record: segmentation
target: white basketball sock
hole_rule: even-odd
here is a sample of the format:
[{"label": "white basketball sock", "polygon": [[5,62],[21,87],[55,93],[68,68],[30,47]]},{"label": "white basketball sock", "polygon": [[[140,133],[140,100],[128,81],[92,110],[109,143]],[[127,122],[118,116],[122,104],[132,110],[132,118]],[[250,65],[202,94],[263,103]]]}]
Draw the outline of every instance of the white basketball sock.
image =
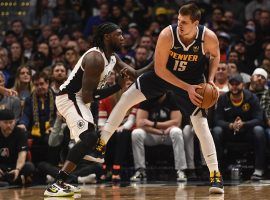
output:
[{"label": "white basketball sock", "polygon": [[201,147],[203,154],[205,160],[207,165],[210,172],[215,171],[219,171],[215,145],[210,131],[209,128],[207,120],[204,116],[203,118],[202,115],[201,111],[195,116],[191,116],[191,121],[195,132],[200,141]]}]

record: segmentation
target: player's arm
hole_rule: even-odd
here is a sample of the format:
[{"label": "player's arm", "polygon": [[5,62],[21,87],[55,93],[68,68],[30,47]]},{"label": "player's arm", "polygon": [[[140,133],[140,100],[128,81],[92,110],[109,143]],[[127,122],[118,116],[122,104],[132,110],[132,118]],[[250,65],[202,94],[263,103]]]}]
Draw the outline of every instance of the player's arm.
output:
[{"label": "player's arm", "polygon": [[120,59],[118,55],[115,54],[117,61],[115,70],[120,73],[122,75],[127,76],[132,79],[135,80],[137,77],[145,72],[150,70],[153,69],[154,63],[153,61],[149,64],[143,68],[138,70],[136,70],[130,66],[128,65]]},{"label": "player's arm", "polygon": [[155,50],[155,54],[154,61],[155,59],[154,68],[155,72],[159,77],[172,84],[187,91],[189,94],[189,98],[191,99],[192,103],[198,106],[200,105],[202,97],[198,94],[195,90],[201,86],[191,85],[183,81],[178,78],[166,68],[167,63],[171,47],[172,47],[172,35],[171,31],[169,27],[165,27],[167,28],[163,29],[159,36]]},{"label": "player's arm", "polygon": [[209,71],[208,82],[213,83],[214,79],[217,69],[218,65],[220,61],[220,55],[219,42],[214,32],[209,29],[206,28],[204,42],[204,47],[205,52],[210,54],[209,67]]},{"label": "player's arm", "polygon": [[84,72],[82,82],[82,99],[85,104],[93,101],[93,94],[97,87],[100,79],[100,76],[102,72],[104,69],[104,61],[101,54],[98,52],[93,51],[84,56],[82,63],[82,68],[83,66]]}]

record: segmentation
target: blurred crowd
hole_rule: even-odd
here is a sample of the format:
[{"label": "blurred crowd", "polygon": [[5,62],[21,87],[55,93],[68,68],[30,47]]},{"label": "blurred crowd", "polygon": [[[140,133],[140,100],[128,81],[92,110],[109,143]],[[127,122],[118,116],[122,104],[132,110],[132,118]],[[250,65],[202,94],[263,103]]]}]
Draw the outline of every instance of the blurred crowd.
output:
[{"label": "blurred crowd", "polygon": [[[55,96],[59,91],[60,85],[65,81],[82,54],[92,46],[93,38],[97,25],[108,21],[116,23],[122,28],[125,44],[118,53],[124,62],[138,70],[153,61],[155,45],[159,34],[164,27],[178,22],[178,9],[185,0],[31,0],[31,7],[25,17],[11,20],[0,41],[0,85],[17,91],[19,95],[14,97],[0,96],[0,129],[0,179],[11,183],[15,181],[26,184],[34,180],[33,174],[39,173],[40,180],[49,182],[53,181],[70,148],[74,144],[69,137],[69,131],[62,117],[58,115],[55,105]],[[262,180],[267,172],[267,155],[270,138],[270,78],[270,0],[247,0],[243,1],[231,0],[196,0],[203,14],[200,23],[214,31],[218,38],[221,57],[214,83],[219,87],[220,97],[218,103],[208,111],[208,118],[222,169],[226,170],[230,164],[235,162],[228,152],[232,150],[242,150],[240,161],[248,152],[253,152],[252,162],[254,169],[251,180]],[[163,96],[132,108],[108,145],[108,149],[105,164],[101,166],[87,161],[82,161],[69,182],[84,183],[94,183],[98,180],[121,180],[121,171],[127,158],[133,155],[135,174],[130,177],[130,181],[147,180],[144,146],[167,145],[173,146],[174,161],[177,181],[184,181],[195,177],[194,153],[199,152],[200,147],[194,143],[195,135],[187,117],[182,114],[177,105],[181,101],[171,91]],[[99,128],[102,129],[107,118],[123,92],[133,82],[127,81],[121,91],[105,99],[93,103],[91,108]],[[152,123],[171,121],[175,121],[151,131],[146,131],[145,126],[152,126]],[[112,73],[106,85],[114,85],[119,79],[118,74]],[[132,154],[127,154],[130,145]]]}]

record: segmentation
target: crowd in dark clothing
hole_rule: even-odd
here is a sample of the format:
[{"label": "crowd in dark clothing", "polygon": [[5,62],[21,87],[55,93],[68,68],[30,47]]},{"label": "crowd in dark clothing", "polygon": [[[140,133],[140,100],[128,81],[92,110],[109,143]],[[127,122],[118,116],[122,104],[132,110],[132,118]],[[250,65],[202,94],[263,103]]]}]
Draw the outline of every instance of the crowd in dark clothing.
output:
[{"label": "crowd in dark clothing", "polygon": [[[0,86],[12,88],[18,92],[18,97],[5,97],[0,94],[0,110],[8,109],[13,111],[16,121],[16,132],[22,130],[26,137],[22,140],[27,143],[27,161],[32,161],[37,169],[23,175],[33,177],[33,173],[40,172],[45,180],[49,181],[55,176],[56,172],[63,162],[69,148],[72,143],[68,137],[69,131],[62,118],[58,116],[55,104],[55,96],[59,91],[59,87],[66,79],[83,53],[93,46],[93,35],[98,25],[104,22],[114,22],[121,27],[125,41],[124,45],[118,53],[124,62],[138,70],[152,62],[158,36],[162,29],[171,24],[177,23],[179,6],[188,1],[148,0],[82,0],[78,1],[64,0],[32,0],[30,9],[24,18],[10,19],[8,29],[3,32],[0,43]],[[250,142],[255,152],[254,168],[258,179],[262,177],[268,164],[266,159],[267,145],[270,140],[270,94],[269,90],[270,58],[270,2],[266,0],[238,1],[234,0],[210,1],[200,0],[196,1],[202,12],[201,24],[214,31],[218,37],[221,57],[215,82],[220,90],[220,97],[218,103],[209,112],[209,122],[217,149],[218,159],[223,160],[226,141],[241,142]],[[102,173],[101,166],[83,161],[78,173],[74,172],[71,182],[82,183],[94,183],[92,175],[89,179],[89,174],[95,174],[102,179]],[[230,81],[230,77],[240,73],[242,79],[244,100],[233,106],[231,96],[233,86]],[[92,107],[97,122],[104,119],[104,111],[107,115],[111,112],[97,109],[101,101],[93,103]],[[237,131],[231,126],[238,117],[243,121],[243,128]],[[182,118],[180,127],[183,131],[189,124],[189,119]],[[115,104],[110,102],[119,100],[119,96],[112,96],[108,101],[112,109]],[[130,135],[136,123],[133,113],[133,125],[126,129]],[[2,136],[0,130],[0,150],[6,139]],[[185,166],[194,168],[194,164],[188,165],[194,161],[187,160]],[[0,170],[5,162],[0,154]],[[187,133],[192,135],[192,126]],[[132,137],[124,137],[127,142]],[[117,166],[123,164],[118,159]],[[184,146],[194,145],[189,142]],[[119,171],[114,173],[119,176]],[[13,164],[17,163],[13,158]],[[84,170],[85,165],[89,167]]]}]

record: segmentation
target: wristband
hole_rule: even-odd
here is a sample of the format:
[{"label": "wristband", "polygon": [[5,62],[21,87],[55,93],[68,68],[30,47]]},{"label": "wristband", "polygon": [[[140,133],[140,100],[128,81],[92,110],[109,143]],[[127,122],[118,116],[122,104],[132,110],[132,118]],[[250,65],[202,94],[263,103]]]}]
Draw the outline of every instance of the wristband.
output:
[{"label": "wristband", "polygon": [[157,121],[154,121],[154,123],[153,127],[156,128],[157,126]]}]

